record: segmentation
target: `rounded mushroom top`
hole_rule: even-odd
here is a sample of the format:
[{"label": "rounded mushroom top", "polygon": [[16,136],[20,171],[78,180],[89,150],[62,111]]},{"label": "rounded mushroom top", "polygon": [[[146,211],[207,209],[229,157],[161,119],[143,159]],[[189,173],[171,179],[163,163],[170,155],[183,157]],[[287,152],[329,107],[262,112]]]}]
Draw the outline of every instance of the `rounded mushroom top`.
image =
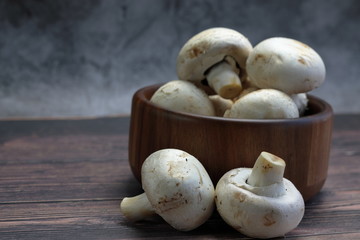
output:
[{"label": "rounded mushroom top", "polygon": [[179,80],[173,80],[161,86],[153,95],[150,100],[152,102],[162,107],[175,111],[184,112],[202,115],[210,116],[214,116],[215,112],[214,107],[207,94],[202,90],[198,88],[193,84],[191,82]]},{"label": "rounded mushroom top", "polygon": [[265,40],[256,45],[248,58],[246,64],[247,73],[252,83],[260,88],[272,88],[280,90],[289,94],[308,92],[320,86],[325,81],[325,66],[320,56],[312,48],[305,44],[294,39],[279,37],[273,37]]},{"label": "rounded mushroom top", "polygon": [[176,229],[184,231],[191,230],[199,226],[207,220],[213,212],[214,204],[214,187],[208,174],[202,164],[193,156],[181,150],[175,149],[164,149],[153,153],[144,161],[141,172],[142,178],[142,185],[148,199],[155,210],[163,219]]},{"label": "rounded mushroom top", "polygon": [[177,58],[177,64],[176,66],[179,79],[193,81],[200,81],[206,78],[205,74],[214,65],[224,60],[226,61],[225,57],[232,57],[239,66],[241,70],[241,74],[244,74],[246,65],[246,60],[252,48],[252,46],[248,39],[240,33],[234,30],[226,28],[210,28],[197,34],[187,41],[180,51]]},{"label": "rounded mushroom top", "polygon": [[263,187],[255,187],[248,184],[247,182],[252,170],[248,168],[237,168],[229,171],[220,179],[216,187],[216,199],[218,211],[224,220],[228,224],[244,234],[256,238],[269,238],[282,236],[296,227],[300,222],[304,214],[304,202],[300,193],[290,181],[284,178],[282,182]]},{"label": "rounded mushroom top", "polygon": [[294,94],[290,95],[290,96],[294,102],[297,106],[299,111],[299,115],[302,117],[307,109],[308,105],[308,101],[307,94],[305,93],[300,93],[298,94]]},{"label": "rounded mushroom top", "polygon": [[293,100],[286,94],[280,91],[273,89],[259,89],[251,92],[240,98],[234,103],[230,109],[225,112],[224,117],[246,119],[272,119],[295,118],[299,118],[299,112],[297,107]]},{"label": "rounded mushroom top", "polygon": [[245,235],[257,238],[269,238],[282,236],[296,227],[300,222],[304,214],[304,201],[300,193],[292,183],[283,177],[284,171],[286,166],[285,161],[277,156],[267,152],[261,152],[252,169],[246,168],[239,168],[231,170],[223,175],[216,187],[216,205],[219,213],[227,223]]}]

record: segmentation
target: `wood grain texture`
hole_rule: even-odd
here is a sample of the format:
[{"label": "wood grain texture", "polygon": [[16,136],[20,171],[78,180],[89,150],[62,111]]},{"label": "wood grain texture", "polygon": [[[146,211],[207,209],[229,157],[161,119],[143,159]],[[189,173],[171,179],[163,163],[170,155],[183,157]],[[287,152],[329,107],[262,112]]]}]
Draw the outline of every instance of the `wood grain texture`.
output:
[{"label": "wood grain texture", "polygon": [[[185,233],[174,230],[160,218],[134,224],[128,223],[119,212],[119,203],[125,197],[141,193],[141,186],[131,173],[128,161],[128,140],[129,118],[101,118],[103,119],[74,120],[0,121],[0,239],[130,239],[157,238],[226,239],[248,239],[226,225],[216,213],[203,225],[198,229]],[[321,192],[307,202],[305,216],[298,227],[285,236],[290,239],[360,239],[360,115],[340,115],[335,118],[330,162],[327,180]]]}]

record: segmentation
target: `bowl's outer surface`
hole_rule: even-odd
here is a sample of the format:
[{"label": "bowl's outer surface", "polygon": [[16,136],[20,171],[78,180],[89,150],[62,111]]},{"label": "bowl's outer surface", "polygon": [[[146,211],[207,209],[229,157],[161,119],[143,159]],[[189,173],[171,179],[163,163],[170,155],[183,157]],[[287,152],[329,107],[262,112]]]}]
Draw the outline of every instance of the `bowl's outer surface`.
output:
[{"label": "bowl's outer surface", "polygon": [[229,170],[240,167],[252,167],[261,151],[266,151],[274,154],[284,159],[287,165],[285,171],[285,177],[292,181],[302,194],[305,200],[315,195],[322,187],[326,179],[331,141],[333,114],[331,106],[322,100],[309,95],[309,109],[307,116],[296,119],[262,120],[246,120],[199,116],[167,110],[153,104],[148,100],[160,85],[154,85],[138,90],[133,96],[130,131],[129,136],[129,163],[135,177],[141,181],[141,168],[143,161],[152,153],[163,148],[175,148],[183,150],[199,159],[207,170],[215,185],[221,176]]}]

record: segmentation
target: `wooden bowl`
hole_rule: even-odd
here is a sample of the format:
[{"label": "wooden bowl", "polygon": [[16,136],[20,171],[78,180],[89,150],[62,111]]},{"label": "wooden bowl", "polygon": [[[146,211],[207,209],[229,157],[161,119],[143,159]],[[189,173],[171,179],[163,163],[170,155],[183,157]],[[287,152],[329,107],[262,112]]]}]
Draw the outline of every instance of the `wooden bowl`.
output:
[{"label": "wooden bowl", "polygon": [[331,106],[324,101],[313,96],[309,96],[309,108],[304,117],[293,119],[259,120],[235,119],[216,117],[210,117],[171,111],[158,106],[149,101],[152,95],[160,85],[152,85],[139,90],[133,95],[129,140],[129,163],[134,176],[140,181],[140,177],[142,162],[152,153],[163,148],[175,148],[183,150],[198,158],[207,170],[215,186],[221,175],[234,168],[243,167],[252,167],[261,151],[266,151],[274,154],[284,159],[287,165],[285,171],[285,177],[292,181],[302,194],[306,201],[320,191],[327,177],[327,173],[332,131],[333,112]]}]

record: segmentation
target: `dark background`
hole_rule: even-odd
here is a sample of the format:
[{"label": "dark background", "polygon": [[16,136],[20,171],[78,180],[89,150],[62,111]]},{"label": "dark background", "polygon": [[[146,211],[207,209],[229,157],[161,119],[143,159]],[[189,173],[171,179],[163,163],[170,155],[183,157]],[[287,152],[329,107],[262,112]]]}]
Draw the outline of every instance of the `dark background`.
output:
[{"label": "dark background", "polygon": [[76,1],[70,0],[55,1],[47,0],[0,0],[0,117],[79,116],[93,116],[123,114],[129,114],[133,92],[143,86],[176,79],[175,62],[178,52],[184,43],[193,35],[207,28],[221,26],[235,29],[245,35],[254,46],[260,41],[270,37],[279,36],[297,39],[309,45],[317,51],[323,59],[327,68],[327,78],[325,84],[311,93],[328,101],[337,113],[360,113],[360,81],[359,77],[360,29],[360,0],[306,0],[300,1],[278,0],[225,0],[221,1],[201,0],[80,0]]}]

